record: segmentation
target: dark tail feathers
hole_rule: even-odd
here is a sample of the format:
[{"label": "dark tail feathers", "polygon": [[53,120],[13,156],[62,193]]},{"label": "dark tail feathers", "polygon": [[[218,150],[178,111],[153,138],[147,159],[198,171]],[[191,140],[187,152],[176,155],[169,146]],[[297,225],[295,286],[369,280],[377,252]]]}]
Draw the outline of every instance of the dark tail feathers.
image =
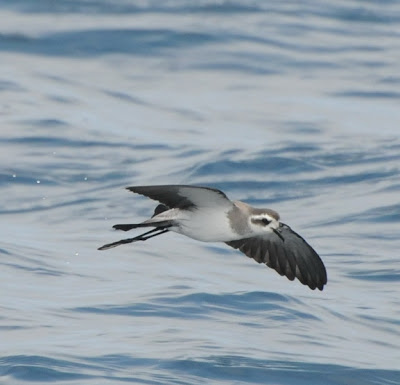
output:
[{"label": "dark tail feathers", "polygon": [[117,224],[112,227],[117,230],[128,231],[135,228],[148,227],[161,227],[163,228],[170,227],[173,225],[172,221],[168,220],[163,220],[165,221],[151,222],[145,222],[137,224]]}]

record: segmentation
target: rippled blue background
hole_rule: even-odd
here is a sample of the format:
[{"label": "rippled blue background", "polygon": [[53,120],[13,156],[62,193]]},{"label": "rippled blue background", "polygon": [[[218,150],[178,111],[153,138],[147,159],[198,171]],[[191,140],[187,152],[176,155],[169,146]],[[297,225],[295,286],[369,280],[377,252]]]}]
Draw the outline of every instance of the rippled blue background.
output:
[{"label": "rippled blue background", "polygon": [[[0,2],[0,293],[0,383],[9,384],[62,382],[66,384],[324,384],[400,384],[400,202],[400,3],[396,1],[176,1],[79,0],[53,1],[4,0]],[[96,251],[99,245],[119,239],[121,234],[110,230],[113,224],[143,220],[152,213],[155,203],[122,190],[127,185],[165,183],[205,184],[223,189],[230,198],[278,210],[284,221],[303,235],[317,250],[327,266],[329,282],[324,292],[314,292],[296,282],[291,282],[223,244],[205,244],[174,234],[104,252]]]}]

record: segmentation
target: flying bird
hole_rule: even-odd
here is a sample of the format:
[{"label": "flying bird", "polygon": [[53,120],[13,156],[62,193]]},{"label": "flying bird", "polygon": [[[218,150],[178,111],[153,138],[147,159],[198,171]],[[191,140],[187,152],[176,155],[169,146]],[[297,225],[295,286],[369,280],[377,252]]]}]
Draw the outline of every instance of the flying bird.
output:
[{"label": "flying bird", "polygon": [[224,242],[231,247],[239,250],[247,256],[276,270],[280,275],[285,276],[290,280],[297,278],[300,282],[313,290],[317,288],[321,291],[327,282],[327,276],[325,266],[316,251],[298,234],[287,225],[281,222],[279,214],[275,211],[270,209],[255,208],[241,201],[232,201],[221,191],[215,188],[185,185],[127,186],[128,190],[160,202],[151,218],[143,222],[134,224],[117,224],[112,227],[118,230],[128,231],[132,229],[146,227],[154,227],[150,230],[133,238],[124,239],[102,246],[97,250],[106,250],[120,245],[148,239],[172,231],[203,242]]}]

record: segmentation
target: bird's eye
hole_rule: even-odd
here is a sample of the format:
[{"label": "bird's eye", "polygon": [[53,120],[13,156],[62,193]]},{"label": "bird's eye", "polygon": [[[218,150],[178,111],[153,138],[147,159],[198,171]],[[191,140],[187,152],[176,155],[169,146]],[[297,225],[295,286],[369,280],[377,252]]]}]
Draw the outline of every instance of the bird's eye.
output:
[{"label": "bird's eye", "polygon": [[263,224],[267,225],[271,223],[271,221],[266,218],[264,218],[261,220]]}]

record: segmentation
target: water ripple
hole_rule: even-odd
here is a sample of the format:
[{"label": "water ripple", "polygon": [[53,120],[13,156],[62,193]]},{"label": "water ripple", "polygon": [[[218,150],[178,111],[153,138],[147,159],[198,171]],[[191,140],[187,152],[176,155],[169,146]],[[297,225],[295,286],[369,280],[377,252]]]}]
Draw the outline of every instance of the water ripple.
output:
[{"label": "water ripple", "polygon": [[130,356],[121,354],[92,357],[83,357],[71,359],[56,359],[44,356],[31,356],[27,355],[13,356],[7,356],[0,358],[0,377],[6,378],[10,380],[20,380],[28,382],[81,381],[94,381],[131,382],[145,384],[204,384],[204,380],[219,383],[278,384],[322,384],[337,385],[345,383],[355,385],[394,385],[400,373],[395,370],[363,369],[347,367],[338,365],[280,361],[276,360],[261,360],[239,355],[218,355],[184,359],[171,360],[159,358],[151,359]]}]

